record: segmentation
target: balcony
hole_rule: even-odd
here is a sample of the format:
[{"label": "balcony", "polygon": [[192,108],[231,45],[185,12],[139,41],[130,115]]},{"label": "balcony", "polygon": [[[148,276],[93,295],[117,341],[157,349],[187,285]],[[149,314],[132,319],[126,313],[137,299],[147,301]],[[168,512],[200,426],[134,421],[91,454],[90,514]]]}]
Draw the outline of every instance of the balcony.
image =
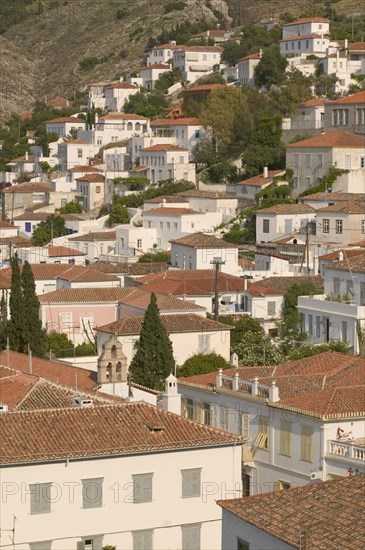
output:
[{"label": "balcony", "polygon": [[258,383],[258,379],[256,377],[253,381],[241,380],[237,372],[232,378],[223,374],[223,370],[219,368],[219,373],[216,379],[216,389],[221,388],[227,390],[236,391],[253,397],[260,398],[274,402],[279,401],[279,392],[275,382],[270,386],[263,385]]},{"label": "balcony", "polygon": [[365,463],[365,438],[361,438],[351,441],[347,441],[329,440],[328,443],[327,453],[328,457],[334,458],[334,457],[353,461],[358,464],[361,463],[363,466]]},{"label": "balcony", "polygon": [[350,317],[355,319],[365,317],[365,306],[361,306],[349,301],[349,303],[346,302],[332,301],[330,295],[320,294],[322,295],[315,295],[311,297],[300,296],[298,299],[298,311],[306,310],[310,310],[314,313],[320,312],[329,315],[336,315]]}]

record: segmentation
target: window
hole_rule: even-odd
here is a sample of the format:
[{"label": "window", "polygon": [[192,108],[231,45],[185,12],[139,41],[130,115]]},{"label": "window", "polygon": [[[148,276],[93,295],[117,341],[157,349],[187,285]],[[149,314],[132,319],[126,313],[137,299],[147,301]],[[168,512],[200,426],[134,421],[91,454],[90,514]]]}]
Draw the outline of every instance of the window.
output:
[{"label": "window", "polygon": [[365,234],[365,220],[361,220],[361,233],[364,234]]},{"label": "window", "polygon": [[360,306],[364,306],[365,304],[365,282],[360,282]]},{"label": "window", "polygon": [[300,51],[301,47],[301,43],[302,42],[298,41],[298,48]]},{"label": "window", "polygon": [[170,230],[171,223],[170,222],[166,222],[166,229],[169,230]]},{"label": "window", "polygon": [[51,483],[38,483],[29,485],[30,495],[30,515],[42,514],[51,512]]},{"label": "window", "polygon": [[313,315],[309,314],[308,317],[308,332],[311,337],[313,333]]},{"label": "window", "polygon": [[259,418],[258,427],[258,435],[255,442],[256,446],[262,449],[268,450],[269,448],[269,417],[264,416],[260,416]]},{"label": "window", "polygon": [[133,126],[131,122],[128,122],[127,125],[127,130],[130,131],[133,129]]},{"label": "window", "polygon": [[178,229],[178,223],[176,222],[174,222],[174,230],[177,231]]},{"label": "window", "polygon": [[182,498],[187,498],[200,497],[201,493],[201,468],[196,468],[192,469],[181,470],[182,480]]},{"label": "window", "polygon": [[345,169],[351,169],[351,155],[345,155]]},{"label": "window", "polygon": [[95,536],[93,537],[88,537],[83,538],[83,540],[77,543],[77,550],[102,550],[103,544],[103,536]]},{"label": "window", "polygon": [[152,221],[147,221],[147,227],[150,228],[152,227]]},{"label": "window", "polygon": [[77,150],[78,158],[82,158],[83,157],[83,153],[82,149],[79,149]]},{"label": "window", "polygon": [[336,234],[342,234],[343,232],[343,220],[336,220]]},{"label": "window", "polygon": [[313,429],[311,426],[301,425],[301,460],[312,462],[312,441]]},{"label": "window", "polygon": [[101,191],[101,186],[96,186],[95,191],[98,195]]},{"label": "window", "polygon": [[293,185],[296,190],[298,187],[298,177],[296,176],[294,177],[293,178]]},{"label": "window", "polygon": [[323,233],[329,233],[330,229],[330,220],[328,219],[323,219]]},{"label": "window", "polygon": [[31,222],[25,222],[25,232],[30,233],[31,233]]},{"label": "window", "polygon": [[249,550],[249,543],[248,543],[242,539],[237,538],[237,550]]},{"label": "window", "polygon": [[356,119],[357,125],[365,125],[365,108],[358,108],[356,112]]},{"label": "window", "polygon": [[280,454],[288,456],[291,456],[291,437],[292,427],[291,422],[282,420],[280,422]]},{"label": "window", "polygon": [[297,168],[299,168],[300,160],[300,155],[298,154],[294,154],[294,166]]},{"label": "window", "polygon": [[194,402],[192,399],[186,398],[182,398],[182,416],[191,420],[194,420]]},{"label": "window", "polygon": [[269,301],[267,304],[267,315],[272,317],[275,316],[276,312],[276,302],[272,301]]},{"label": "window", "polygon": [[333,280],[333,292],[334,296],[339,296],[340,294],[340,285],[341,281],[340,278],[336,277],[334,277]]},{"label": "window", "polygon": [[270,220],[266,219],[264,219],[263,222],[263,233],[269,233],[270,224]]},{"label": "window", "polygon": [[211,340],[210,335],[204,334],[202,334],[198,336],[198,353],[209,353],[211,350]]},{"label": "window", "polygon": [[354,285],[353,281],[348,279],[346,282],[346,293],[351,299],[354,295]]},{"label": "window", "polygon": [[312,166],[312,156],[309,152],[309,154],[306,154],[306,168],[311,168]]},{"label": "window", "polygon": [[51,550],[52,542],[53,541],[40,541],[38,542],[34,542],[29,544],[29,550]]},{"label": "window", "polygon": [[133,550],[152,550],[153,548],[153,530],[145,530],[141,531],[138,531],[132,532],[133,542]]},{"label": "window", "polygon": [[219,411],[219,428],[223,430],[228,430],[229,422],[229,410],[226,406],[222,405],[221,404]]},{"label": "window", "polygon": [[103,491],[103,478],[92,478],[88,479],[82,479],[82,493],[83,509],[87,509],[96,508],[102,507]]},{"label": "window", "polygon": [[163,227],[163,222],[161,221],[160,220],[159,225],[159,226],[162,231]]},{"label": "window", "polygon": [[285,43],[285,50],[288,50],[288,45],[289,47],[288,43]]},{"label": "window", "polygon": [[201,524],[191,524],[189,525],[185,525],[181,527],[182,533],[182,548],[185,550],[201,550]]},{"label": "window", "polygon": [[213,410],[210,404],[208,403],[202,403],[202,419],[204,424],[209,426],[213,425]]},{"label": "window", "polygon": [[306,187],[307,189],[311,187],[311,177],[309,176],[307,177],[306,178]]},{"label": "window", "polygon": [[342,342],[347,343],[348,339],[347,332],[347,323],[346,321],[342,321],[341,326],[341,336]]},{"label": "window", "polygon": [[317,157],[317,166],[318,168],[323,167],[323,156],[322,154],[318,154]]},{"label": "window", "polygon": [[145,503],[152,502],[152,483],[153,473],[146,473],[144,474],[140,474],[132,475],[133,483],[133,503]]},{"label": "window", "polygon": [[142,248],[142,239],[137,239],[137,248]]},{"label": "window", "polygon": [[321,334],[321,320],[320,316],[316,316],[316,339],[319,339]]}]

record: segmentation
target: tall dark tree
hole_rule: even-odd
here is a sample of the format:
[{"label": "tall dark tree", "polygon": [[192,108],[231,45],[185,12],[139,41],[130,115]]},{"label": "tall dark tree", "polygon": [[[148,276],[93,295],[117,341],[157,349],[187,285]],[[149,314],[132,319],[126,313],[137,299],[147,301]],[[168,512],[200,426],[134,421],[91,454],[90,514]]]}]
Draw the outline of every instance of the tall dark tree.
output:
[{"label": "tall dark tree", "polygon": [[35,283],[33,273],[30,264],[25,260],[21,276],[21,281],[24,309],[24,340],[28,343],[33,354],[39,357],[45,357],[48,345],[47,340],[47,335],[45,331],[42,327],[42,322],[39,316],[40,303],[37,297]]},{"label": "tall dark tree", "polygon": [[7,311],[7,290],[3,290],[1,295],[0,304],[0,349],[4,349],[6,344],[6,336],[7,316],[8,318]]},{"label": "tall dark tree", "polygon": [[285,72],[288,62],[286,58],[281,55],[279,47],[277,44],[273,44],[266,49],[265,49],[259,62],[255,69],[255,84],[260,88],[264,85],[268,90],[273,85],[280,86],[285,80],[286,75]]},{"label": "tall dark tree", "polygon": [[174,361],[172,344],[166,331],[162,324],[155,294],[152,292],[150,303],[146,311],[142,326],[139,340],[136,344],[137,350],[129,367],[133,382],[140,384],[153,389],[159,390],[163,389],[165,379],[174,369]]},{"label": "tall dark tree", "polygon": [[6,331],[6,335],[9,339],[9,345],[12,350],[20,352],[25,352],[27,348],[27,341],[25,337],[25,320],[24,303],[22,290],[20,270],[17,253],[10,260],[12,272],[11,283],[11,290],[9,302],[10,318],[7,324]]}]

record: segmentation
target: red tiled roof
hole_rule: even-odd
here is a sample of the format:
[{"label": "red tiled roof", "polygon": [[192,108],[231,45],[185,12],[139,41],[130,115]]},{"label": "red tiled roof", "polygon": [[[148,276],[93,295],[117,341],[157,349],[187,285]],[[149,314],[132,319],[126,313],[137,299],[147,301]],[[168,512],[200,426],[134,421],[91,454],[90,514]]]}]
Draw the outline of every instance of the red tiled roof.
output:
[{"label": "red tiled roof", "polygon": [[199,46],[199,45],[192,46],[180,45],[181,46],[174,48],[181,51],[194,52],[208,52],[208,53],[212,52],[216,52],[221,53],[225,50],[220,46],[209,46],[203,45]]},{"label": "red tiled roof", "polygon": [[[184,333],[197,332],[202,333],[216,331],[224,331],[231,330],[231,326],[191,313],[192,314],[178,314],[160,315],[161,321],[168,334],[177,333]],[[121,335],[139,335],[145,317],[139,317],[127,317],[104,326],[98,327],[98,331]]]},{"label": "red tiled roof", "polygon": [[280,42],[284,42],[301,40],[306,39],[314,39],[323,38],[321,35],[317,34],[310,34],[308,35],[304,35],[292,36],[281,39]]},{"label": "red tiled roof", "polygon": [[104,175],[95,173],[96,174],[92,173],[90,174],[86,174],[80,177],[78,177],[77,176],[76,181],[83,181],[94,182],[98,183],[101,182],[103,183],[105,179]]},{"label": "red tiled roof", "polygon": [[[189,312],[194,311],[205,311],[205,308],[194,303],[176,298],[172,296],[168,296],[164,293],[157,293],[156,296],[158,309],[162,312],[167,311],[185,311]],[[143,309],[147,309],[151,298],[151,292],[143,287],[131,288],[129,293],[123,296],[120,301],[121,303]]]},{"label": "red tiled roof", "polygon": [[242,181],[236,183],[235,185],[242,185],[257,186],[259,187],[265,185],[269,183],[273,180],[274,177],[280,176],[285,174],[287,172],[284,170],[269,170],[268,173],[268,177],[264,177],[264,175],[262,174],[257,175]]},{"label": "red tiled roof", "polygon": [[19,227],[20,226],[15,226],[11,224],[5,222],[1,220],[0,221],[0,230],[13,229],[15,229]]},{"label": "red tiled roof", "polygon": [[322,261],[322,260],[329,261],[339,261],[339,254],[342,253],[345,259],[346,258],[350,258],[364,254],[364,251],[360,249],[354,249],[356,250],[348,249],[341,249],[330,253],[319,256],[319,260]]},{"label": "red tiled roof", "polygon": [[351,200],[358,201],[356,200],[365,201],[365,193],[353,193],[331,192],[332,193],[324,192],[317,192],[319,193],[314,193],[310,195],[307,195],[301,198],[302,201],[307,200],[315,200],[324,201],[324,200],[329,202],[334,201],[346,201]]},{"label": "red tiled roof", "polygon": [[141,151],[149,152],[158,151],[178,151],[176,152],[188,151],[188,149],[180,147],[180,146],[169,144],[158,144],[143,148],[142,147]]},{"label": "red tiled roof", "polygon": [[249,287],[247,291],[252,297],[263,297],[271,295],[284,295],[285,293],[284,291],[263,286],[258,283],[252,283]]},{"label": "red tiled roof", "polygon": [[292,22],[285,24],[284,27],[286,27],[301,24],[314,22],[312,23],[329,23],[329,20],[321,17],[308,17],[306,18],[301,18]]},{"label": "red tiled roof", "polygon": [[360,148],[365,148],[365,137],[342,131],[336,130],[293,143],[287,145],[287,148],[293,148],[302,147],[307,148],[315,147],[326,148],[330,147],[341,148],[349,147]]},{"label": "red tiled roof", "polygon": [[363,545],[363,520],[365,513],[365,474],[322,482],[243,498],[228,500],[219,500],[217,504],[235,516],[294,548],[309,548],[319,550],[327,550],[331,548],[340,548],[344,550],[360,549]]},{"label": "red tiled roof", "polygon": [[200,126],[201,124],[198,118],[189,118],[181,117],[183,118],[169,119],[156,119],[151,121],[151,127],[170,126],[189,126],[187,125],[196,126]]},{"label": "red tiled roof", "polygon": [[260,60],[260,53],[254,53],[249,55],[248,55],[239,59],[238,58],[238,62],[248,60],[252,60],[250,59],[256,60]]},{"label": "red tiled roof", "polygon": [[340,213],[341,212],[351,214],[365,214],[365,204],[355,201],[350,201],[350,200],[346,202],[345,201],[335,204],[321,208],[317,209],[317,212],[321,212],[325,213],[330,212],[336,212]]},{"label": "red tiled roof", "polygon": [[162,195],[164,196],[160,196],[148,199],[145,200],[144,203],[151,204],[162,204],[165,202],[164,201],[168,204],[186,203],[190,202],[188,200],[180,196],[176,195],[166,196],[168,195]]},{"label": "red tiled roof", "polygon": [[76,166],[70,169],[69,168],[69,172],[100,172],[101,170],[95,166],[89,165],[79,165],[81,166]]},{"label": "red tiled roof", "polygon": [[109,231],[101,232],[103,231],[95,232],[90,232],[86,234],[74,236],[75,237],[71,237],[67,240],[74,242],[81,242],[88,241],[86,242],[105,241],[115,241],[116,239],[116,232],[115,230],[113,231]]},{"label": "red tiled roof", "polygon": [[80,256],[82,256],[86,255],[86,253],[75,249],[64,246],[49,246],[48,248],[47,246],[48,257]]},{"label": "red tiled roof", "polygon": [[196,211],[192,209],[188,208],[179,208],[165,207],[162,207],[158,208],[149,210],[144,213],[144,216],[157,215],[175,216],[190,215],[194,215],[198,214],[202,215],[206,214],[204,212]]},{"label": "red tiled roof", "polygon": [[51,191],[51,187],[49,183],[20,183],[22,184],[13,185],[10,187],[3,190],[3,193],[18,193],[49,192]]},{"label": "red tiled roof", "polygon": [[348,49],[351,53],[351,50],[365,50],[365,42],[361,41],[363,42],[358,42],[352,43],[348,45]]},{"label": "red tiled roof", "polygon": [[99,117],[99,121],[104,120],[149,120],[148,118],[140,115],[135,114],[123,113],[114,112],[112,113],[108,113],[108,114],[101,117]]},{"label": "red tiled roof", "polygon": [[[232,434],[185,419],[180,416],[145,403],[138,403],[81,408],[75,407],[57,410],[17,412],[4,414],[0,426],[0,459],[3,464],[50,461],[71,458],[130,455],[138,453],[157,452],[172,450],[230,446],[245,442],[243,437]],[[111,425],[114,429],[105,429]]]},{"label": "red tiled roof", "polygon": [[323,106],[330,101],[325,98],[313,98],[300,103],[300,107],[304,107]]},{"label": "red tiled roof", "polygon": [[307,204],[280,204],[274,205],[257,211],[258,214],[264,213],[281,214],[299,214],[314,213],[316,209]]},{"label": "red tiled roof", "polygon": [[352,104],[365,103],[365,90],[359,92],[355,94],[350,95],[331,102],[331,104]]},{"label": "red tiled roof", "polygon": [[85,124],[85,120],[74,117],[60,117],[46,121],[46,124],[51,123],[80,123]]},{"label": "red tiled roof", "polygon": [[330,269],[339,270],[348,272],[350,270],[353,272],[361,273],[365,273],[365,254],[362,250],[362,254],[357,255],[353,257],[349,257],[347,260],[336,262],[335,264],[331,265]]},{"label": "red tiled roof", "polygon": [[89,282],[96,281],[94,282],[107,281],[118,281],[118,278],[111,274],[104,274],[97,270],[87,267],[78,266],[74,266],[67,271],[62,274],[60,274],[58,278],[69,281]]},{"label": "red tiled roof", "polygon": [[192,233],[192,234],[170,241],[170,243],[175,244],[182,245],[194,248],[213,249],[231,249],[238,248],[238,245],[233,243],[229,243],[212,235],[206,235],[202,233]]}]

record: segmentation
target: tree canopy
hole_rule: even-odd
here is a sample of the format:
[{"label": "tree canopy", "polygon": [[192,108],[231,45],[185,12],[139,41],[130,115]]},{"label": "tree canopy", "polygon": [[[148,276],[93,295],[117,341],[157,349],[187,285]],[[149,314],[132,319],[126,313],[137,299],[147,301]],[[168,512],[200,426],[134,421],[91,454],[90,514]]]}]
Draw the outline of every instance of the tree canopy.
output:
[{"label": "tree canopy", "polygon": [[199,374],[203,374],[218,371],[220,368],[225,369],[232,367],[222,356],[215,353],[211,353],[209,354],[195,354],[189,358],[177,369],[177,374],[178,378],[191,376]]},{"label": "tree canopy", "polygon": [[153,92],[142,91],[135,93],[137,94],[130,95],[124,105],[124,113],[132,113],[147,117],[152,119],[166,114],[166,110],[169,105],[169,101],[166,95],[162,92],[158,90],[151,91]]},{"label": "tree canopy", "polygon": [[286,58],[281,55],[279,47],[277,44],[273,44],[265,49],[259,62],[255,69],[255,83],[259,88],[264,87],[269,90],[273,85],[280,86],[285,80],[285,72],[288,62]]},{"label": "tree canopy", "polygon": [[59,215],[52,214],[37,225],[33,232],[32,238],[32,242],[34,246],[43,246],[49,243],[52,239],[68,234],[65,225],[65,220]]}]

